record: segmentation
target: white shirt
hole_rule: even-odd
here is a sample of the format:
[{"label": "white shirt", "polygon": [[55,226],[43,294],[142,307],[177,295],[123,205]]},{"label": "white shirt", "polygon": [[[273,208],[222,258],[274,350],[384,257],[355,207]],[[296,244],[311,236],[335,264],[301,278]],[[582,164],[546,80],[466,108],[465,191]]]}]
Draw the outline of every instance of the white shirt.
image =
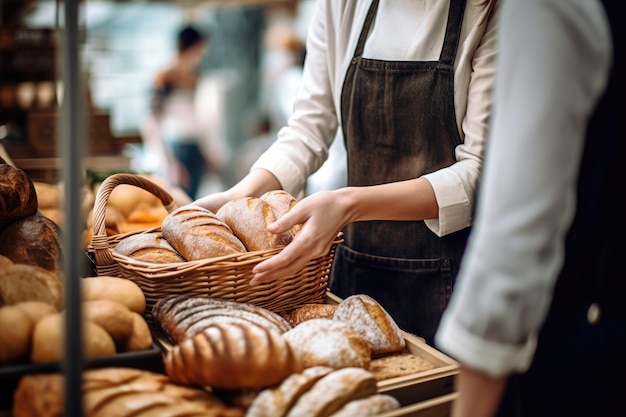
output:
[{"label": "white shirt", "polygon": [[[318,169],[324,162],[341,121],[340,102],[342,85],[371,1],[355,0],[319,0],[307,36],[307,54],[302,83],[288,125],[278,132],[277,140],[269,150],[261,156],[251,169],[263,168],[275,174],[284,189],[296,196],[304,189],[307,177]],[[455,107],[457,124],[463,143],[456,148],[456,164],[424,176],[433,186],[440,209],[438,219],[426,221],[432,231],[441,236],[471,225],[474,196],[482,162],[482,153],[490,109],[496,47],[495,42],[496,18],[487,19],[487,12],[483,0],[468,0],[455,63]],[[379,9],[365,46],[363,57],[373,59],[423,61],[438,60],[443,44],[450,1],[434,0],[380,0]]]},{"label": "white shirt", "polygon": [[436,336],[437,346],[466,365],[495,376],[528,369],[534,354],[536,337],[550,305],[554,285],[563,263],[565,237],[573,219],[576,199],[576,184],[587,120],[606,84],[611,58],[610,31],[600,2],[587,0],[507,0],[502,4],[499,38],[500,51],[495,93],[493,126],[490,135],[475,223],[452,297]]}]

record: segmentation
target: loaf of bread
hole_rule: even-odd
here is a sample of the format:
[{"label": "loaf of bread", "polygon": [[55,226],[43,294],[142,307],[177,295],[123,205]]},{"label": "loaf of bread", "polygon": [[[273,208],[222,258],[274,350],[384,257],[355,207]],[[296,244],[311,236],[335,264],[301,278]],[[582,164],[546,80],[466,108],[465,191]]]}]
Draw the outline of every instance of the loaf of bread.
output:
[{"label": "loaf of bread", "polygon": [[368,371],[361,368],[350,367],[336,370],[323,377],[314,384],[309,390],[302,394],[286,415],[288,417],[328,417],[351,401],[367,397],[376,394],[377,390],[377,384],[373,375]]},{"label": "loaf of bread", "polygon": [[0,307],[0,325],[2,329],[0,332],[0,366],[18,363],[26,361],[29,355],[31,340],[31,335],[34,325],[26,313],[15,307],[15,305]]},{"label": "loaf of bread", "polygon": [[223,324],[216,323],[180,343],[167,352],[164,361],[166,373],[174,381],[179,383],[205,385],[211,387],[232,389],[269,387],[278,383],[291,374],[302,370],[302,366],[289,344],[279,333],[251,323]]},{"label": "loaf of bread", "polygon": [[63,258],[62,243],[62,232],[56,223],[44,216],[38,215],[32,215],[13,222],[4,228],[0,234],[0,255],[4,255],[16,263],[38,266],[51,272],[58,276],[62,282],[63,274],[62,264]]},{"label": "loaf of bread", "polygon": [[20,169],[3,162],[0,166],[0,231],[12,222],[36,214],[38,205],[36,190],[33,183],[25,172]]},{"label": "loaf of bread", "polygon": [[114,342],[116,347],[116,351],[120,352],[122,348],[132,336],[134,325],[134,319],[133,312],[124,305],[116,301],[108,300],[91,300],[82,302],[83,319],[94,322],[102,327],[110,335]]},{"label": "loaf of bread", "polygon": [[231,228],[234,233],[243,243],[248,251],[254,251],[274,249],[283,247],[290,243],[293,237],[290,231],[279,234],[270,233],[266,227],[280,217],[272,208],[269,204],[259,198],[251,197],[245,197],[232,200],[223,205],[215,214]]},{"label": "loaf of bread", "polygon": [[289,323],[279,315],[265,308],[248,303],[244,303],[223,299],[197,296],[193,297],[185,295],[171,295],[158,300],[152,308],[152,316],[166,335],[172,342],[177,343],[192,336],[210,326],[216,323],[228,323],[232,324],[249,322],[282,334],[291,329]]},{"label": "loaf of bread", "polygon": [[[291,210],[298,202],[297,199],[285,190],[272,190],[263,194],[260,198],[271,206],[280,218],[281,217]],[[295,224],[290,230],[294,237],[301,229],[301,224]]]},{"label": "loaf of bread", "polygon": [[365,338],[354,330],[349,324],[339,321],[320,318],[306,321],[284,333],[283,338],[288,342],[299,357],[305,367],[320,366],[327,366],[337,369],[349,367],[358,367],[368,369],[371,359],[369,344]]},{"label": "loaf of bread", "polygon": [[338,410],[330,415],[330,417],[364,417],[377,416],[383,413],[400,408],[401,404],[395,397],[387,394],[375,394],[359,399],[350,401]]},{"label": "loaf of bread", "polygon": [[4,266],[0,271],[0,306],[14,304],[26,301],[38,301],[50,304],[57,309],[62,308],[64,295],[62,286],[58,277],[51,272],[42,268],[35,266],[23,264],[11,264]]},{"label": "loaf of bread", "polygon": [[[244,411],[228,406],[216,396],[202,389],[178,385],[171,382],[165,375],[137,369],[109,367],[105,368],[86,370],[83,374],[83,416],[88,417],[234,417],[244,417]],[[14,395],[13,417],[60,417],[64,415],[64,394],[65,383],[63,375],[58,373],[27,375],[22,377]]]},{"label": "loaf of bread", "polygon": [[337,307],[334,316],[334,320],[341,321],[349,324],[368,341],[373,356],[388,353],[399,352],[405,348],[405,341],[404,336],[400,328],[389,314],[376,300],[369,296],[364,294],[356,294],[348,297],[341,301]]},{"label": "loaf of bread", "polygon": [[229,226],[208,210],[198,206],[189,205],[180,207],[172,212],[165,218],[161,227],[163,236],[187,261],[199,260],[246,252],[246,247],[235,235]]},{"label": "loaf of bread", "polygon": [[294,327],[302,322],[316,318],[321,318],[332,319],[334,315],[337,305],[335,304],[306,304],[290,312],[289,321],[293,328]]},{"label": "loaf of bread", "polygon": [[185,262],[185,259],[171,246],[167,240],[162,237],[160,233],[153,232],[149,233],[140,233],[130,235],[120,240],[113,250],[116,253],[136,259],[148,262],[159,263],[170,263]]},{"label": "loaf of bread", "polygon": [[109,300],[116,301],[126,306],[131,310],[143,316],[146,308],[146,299],[144,294],[140,287],[134,282],[126,278],[111,276],[87,277],[80,280],[82,300]]},{"label": "loaf of bread", "polygon": [[304,369],[301,373],[293,373],[281,382],[278,386],[265,389],[257,395],[247,410],[246,417],[284,417],[298,399],[314,385],[319,380],[323,377],[334,371],[334,369],[329,367],[318,366]]}]

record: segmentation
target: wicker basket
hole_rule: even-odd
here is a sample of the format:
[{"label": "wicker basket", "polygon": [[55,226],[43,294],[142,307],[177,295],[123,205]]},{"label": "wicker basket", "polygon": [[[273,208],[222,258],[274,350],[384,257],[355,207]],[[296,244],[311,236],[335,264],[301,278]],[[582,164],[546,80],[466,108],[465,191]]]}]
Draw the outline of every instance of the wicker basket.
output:
[{"label": "wicker basket", "polygon": [[282,249],[249,252],[215,258],[186,262],[159,264],[137,260],[114,252],[115,246],[125,237],[139,233],[160,233],[160,227],[111,236],[107,236],[105,226],[105,212],[108,199],[114,188],[121,184],[134,185],[150,192],[158,198],[170,213],[179,206],[169,193],[153,182],[143,177],[129,174],[115,174],[106,178],[98,190],[93,211],[93,236],[88,251],[88,256],[92,259],[98,276],[120,276],[134,281],[143,291],[146,297],[146,319],[151,323],[151,308],[158,300],[169,295],[178,294],[198,295],[247,302],[264,307],[277,313],[286,312],[307,303],[321,303],[325,302],[330,270],[337,245],[342,242],[341,234],[337,236],[329,251],[325,256],[312,260],[298,273],[269,283],[264,283],[251,287],[248,282],[253,278],[252,269],[255,265],[279,252]]}]

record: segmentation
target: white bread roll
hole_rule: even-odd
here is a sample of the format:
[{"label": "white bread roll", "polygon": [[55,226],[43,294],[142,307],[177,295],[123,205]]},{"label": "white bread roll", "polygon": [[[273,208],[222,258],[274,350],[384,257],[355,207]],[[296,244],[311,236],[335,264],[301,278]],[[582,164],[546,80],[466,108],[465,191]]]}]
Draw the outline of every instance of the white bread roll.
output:
[{"label": "white bread roll", "polygon": [[161,227],[163,237],[188,261],[199,260],[246,252],[246,247],[235,235],[229,226],[209,210],[196,206],[190,205],[180,207],[169,214],[164,220]]},{"label": "white bread roll", "polygon": [[288,343],[278,333],[250,323],[241,324],[214,324],[204,330],[174,346],[166,355],[164,359],[166,373],[173,381],[184,384],[195,384],[228,389],[267,387],[277,384],[289,375],[302,370],[301,364]]},{"label": "white bread roll", "polygon": [[360,334],[365,337],[370,345],[372,355],[379,355],[389,353],[398,352],[404,349],[406,343],[402,331],[390,315],[376,300],[369,296],[364,294],[356,294],[348,297],[341,301],[338,306],[333,317],[334,320],[348,323]]},{"label": "white bread roll", "polygon": [[283,334],[283,338],[288,342],[299,357],[305,367],[320,366],[327,366],[336,369],[352,367],[368,368],[371,360],[370,348],[366,339],[352,328],[349,324],[329,319],[320,318],[306,321],[300,324]]}]

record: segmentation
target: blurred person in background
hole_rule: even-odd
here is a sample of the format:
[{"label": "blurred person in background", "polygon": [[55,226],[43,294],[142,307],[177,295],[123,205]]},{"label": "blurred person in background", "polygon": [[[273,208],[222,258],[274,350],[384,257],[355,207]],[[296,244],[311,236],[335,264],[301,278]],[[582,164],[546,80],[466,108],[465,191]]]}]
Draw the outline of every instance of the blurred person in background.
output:
[{"label": "blurred person in background", "polygon": [[482,163],[482,151],[491,103],[491,91],[496,51],[496,0],[461,0],[416,2],[412,0],[319,0],[307,36],[303,78],[291,117],[270,148],[255,162],[247,176],[227,190],[199,198],[195,203],[214,211],[233,199],[281,188],[298,197],[310,176],[323,164],[339,127],[343,132],[348,158],[348,187],[321,191],[302,199],[291,212],[269,227],[272,233],[285,231],[295,224],[304,224],[299,234],[283,251],[256,266],[252,285],[298,272],[311,260],[326,254],[338,233],[343,230],[345,242],[338,247],[331,275],[331,290],[341,298],[358,293],[369,294],[382,304],[404,330],[417,334],[432,343],[434,332],[449,298],[472,220],[474,195]]},{"label": "blurred person in background", "polygon": [[622,381],[626,372],[626,274],[620,260],[626,251],[626,201],[621,194],[623,187],[623,160],[626,150],[624,131],[624,39],[623,8],[618,0],[505,0],[502,6],[499,34],[499,53],[494,101],[495,105],[477,209],[477,216],[455,289],[436,336],[438,347],[462,363],[457,388],[460,395],[451,412],[454,417],[624,416]]},{"label": "blurred person in background", "polygon": [[199,117],[200,113],[196,105],[196,90],[199,79],[199,66],[210,42],[209,35],[201,32],[193,26],[188,25],[181,28],[177,34],[177,53],[172,62],[158,73],[153,81],[150,112],[142,127],[142,137],[147,152],[157,156],[161,163],[159,175],[171,184],[184,190],[191,199],[195,199],[203,179],[210,171],[219,171],[221,163],[219,156],[210,146],[212,142],[208,132]]}]

